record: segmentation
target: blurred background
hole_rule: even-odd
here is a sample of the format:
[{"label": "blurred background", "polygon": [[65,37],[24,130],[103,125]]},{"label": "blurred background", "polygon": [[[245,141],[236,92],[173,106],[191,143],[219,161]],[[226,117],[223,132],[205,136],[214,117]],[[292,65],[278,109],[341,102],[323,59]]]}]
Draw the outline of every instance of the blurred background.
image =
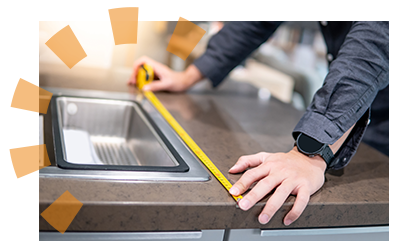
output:
[{"label": "blurred background", "polygon": [[[132,66],[135,60],[144,55],[152,58],[178,71],[182,71],[206,50],[208,40],[220,30],[226,23],[213,21],[201,22],[194,22],[207,32],[185,61],[166,50],[170,38],[177,22],[157,21],[138,21],[138,39],[137,44],[121,45],[115,46],[110,22],[53,22],[41,21],[39,25],[39,66],[40,70],[39,77],[40,86],[68,87],[73,88],[96,89],[111,91],[127,91],[127,82],[131,74]],[[326,47],[317,22],[287,22],[280,26],[271,38],[261,46],[240,65],[233,70],[228,77],[241,82],[247,82],[259,88],[259,98],[265,98],[271,95],[286,103],[290,103],[299,110],[304,110],[310,102],[316,90],[321,87],[328,70],[328,64],[326,58]],[[86,57],[70,70],[45,44],[52,36],[67,25],[71,27],[86,53]],[[88,84],[82,84],[82,80],[74,82],[75,78],[88,79]],[[60,74],[69,78],[59,78]]]}]

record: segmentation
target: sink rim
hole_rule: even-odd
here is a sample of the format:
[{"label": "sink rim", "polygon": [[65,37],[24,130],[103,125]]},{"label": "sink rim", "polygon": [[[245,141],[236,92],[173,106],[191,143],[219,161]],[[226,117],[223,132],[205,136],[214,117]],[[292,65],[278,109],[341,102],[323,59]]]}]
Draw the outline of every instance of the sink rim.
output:
[{"label": "sink rim", "polygon": [[[64,169],[87,170],[100,170],[123,171],[139,171],[162,172],[186,172],[190,169],[187,164],[181,157],[176,150],[167,139],[157,125],[145,111],[137,101],[133,100],[124,100],[89,97],[81,97],[65,95],[53,95],[51,102],[52,110],[53,138],[56,166]],[[66,98],[87,100],[110,101],[130,102],[140,113],[145,123],[151,127],[177,162],[177,166],[164,166],[130,165],[120,165],[80,164],[68,162],[65,158],[65,149],[63,143],[63,139],[61,123],[61,108],[58,104],[58,99],[66,99]]]}]

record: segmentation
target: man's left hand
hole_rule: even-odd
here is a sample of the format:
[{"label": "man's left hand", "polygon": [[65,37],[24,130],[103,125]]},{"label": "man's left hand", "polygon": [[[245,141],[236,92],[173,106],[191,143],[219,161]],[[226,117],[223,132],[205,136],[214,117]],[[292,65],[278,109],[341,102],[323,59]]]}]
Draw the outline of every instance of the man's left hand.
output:
[{"label": "man's left hand", "polygon": [[325,179],[324,175],[326,167],[325,161],[319,155],[312,158],[300,153],[295,146],[289,153],[268,153],[262,152],[257,154],[240,157],[236,164],[228,171],[231,173],[239,173],[244,171],[249,168],[238,181],[234,184],[230,190],[231,194],[236,196],[245,192],[254,182],[259,181],[252,189],[238,204],[242,210],[248,210],[256,203],[275,188],[277,188],[268,200],[258,219],[261,224],[266,224],[283,204],[290,194],[296,195],[296,199],[292,208],[284,218],[284,224],[289,225],[300,217],[309,201],[310,196],[322,187]]}]

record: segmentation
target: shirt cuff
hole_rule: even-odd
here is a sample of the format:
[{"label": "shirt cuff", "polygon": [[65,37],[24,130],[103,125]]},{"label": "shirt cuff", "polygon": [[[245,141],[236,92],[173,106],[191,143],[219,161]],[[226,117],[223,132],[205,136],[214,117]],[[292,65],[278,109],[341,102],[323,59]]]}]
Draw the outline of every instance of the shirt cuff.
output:
[{"label": "shirt cuff", "polygon": [[[337,141],[346,131],[342,132],[334,123],[324,116],[315,112],[307,112],[300,120],[293,131],[292,135],[295,140],[300,133],[303,133],[317,140],[317,141],[331,145]],[[356,152],[368,125],[370,117],[370,108],[364,114],[357,122],[345,141],[335,155],[327,169],[332,169],[336,170],[344,168],[350,161]]]},{"label": "shirt cuff", "polygon": [[295,140],[299,134],[303,133],[309,136],[322,143],[332,144],[342,136],[345,131],[341,131],[338,126],[337,126],[330,120],[323,115],[319,113],[312,111],[307,111],[302,117],[294,129],[292,135]]},{"label": "shirt cuff", "polygon": [[216,72],[216,62],[211,57],[204,54],[194,61],[193,63],[205,78],[208,78],[212,83],[212,87],[216,87],[221,83],[225,76],[218,72]]}]

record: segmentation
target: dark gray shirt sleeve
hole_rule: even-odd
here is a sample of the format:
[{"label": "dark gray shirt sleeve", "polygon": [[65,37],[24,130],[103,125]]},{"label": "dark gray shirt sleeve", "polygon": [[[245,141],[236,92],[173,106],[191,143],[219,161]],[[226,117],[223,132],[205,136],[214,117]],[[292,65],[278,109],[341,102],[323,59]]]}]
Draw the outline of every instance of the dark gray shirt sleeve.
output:
[{"label": "dark gray shirt sleeve", "polygon": [[367,126],[369,117],[369,109],[379,90],[383,89],[388,85],[389,69],[389,31],[388,22],[354,22],[343,44],[340,49],[337,57],[331,64],[323,85],[314,96],[313,100],[293,131],[294,139],[301,131],[323,143],[332,144],[338,140],[352,125],[356,124],[348,138],[336,154],[329,168],[339,169],[347,165],[354,154],[361,140]]},{"label": "dark gray shirt sleeve", "polygon": [[193,63],[205,77],[209,79],[215,87],[225,78],[232,69],[240,63],[271,36],[277,28],[282,22],[273,22],[250,21],[246,22],[229,22],[215,35],[209,41],[206,52]]},{"label": "dark gray shirt sleeve", "polygon": [[[331,64],[323,86],[315,94],[312,102],[293,131],[294,139],[301,131],[323,143],[334,144],[352,125],[356,124],[345,142],[336,154],[329,168],[339,169],[347,165],[354,154],[364,134],[369,118],[369,108],[378,91],[388,86],[389,64],[389,33],[388,22],[354,22],[342,45],[336,58]],[[220,32],[210,39],[207,50],[203,56],[196,60],[194,64],[204,76],[210,79],[214,86],[218,85],[229,72],[261,44],[267,40],[280,24],[280,22],[233,22],[227,24]]]}]

